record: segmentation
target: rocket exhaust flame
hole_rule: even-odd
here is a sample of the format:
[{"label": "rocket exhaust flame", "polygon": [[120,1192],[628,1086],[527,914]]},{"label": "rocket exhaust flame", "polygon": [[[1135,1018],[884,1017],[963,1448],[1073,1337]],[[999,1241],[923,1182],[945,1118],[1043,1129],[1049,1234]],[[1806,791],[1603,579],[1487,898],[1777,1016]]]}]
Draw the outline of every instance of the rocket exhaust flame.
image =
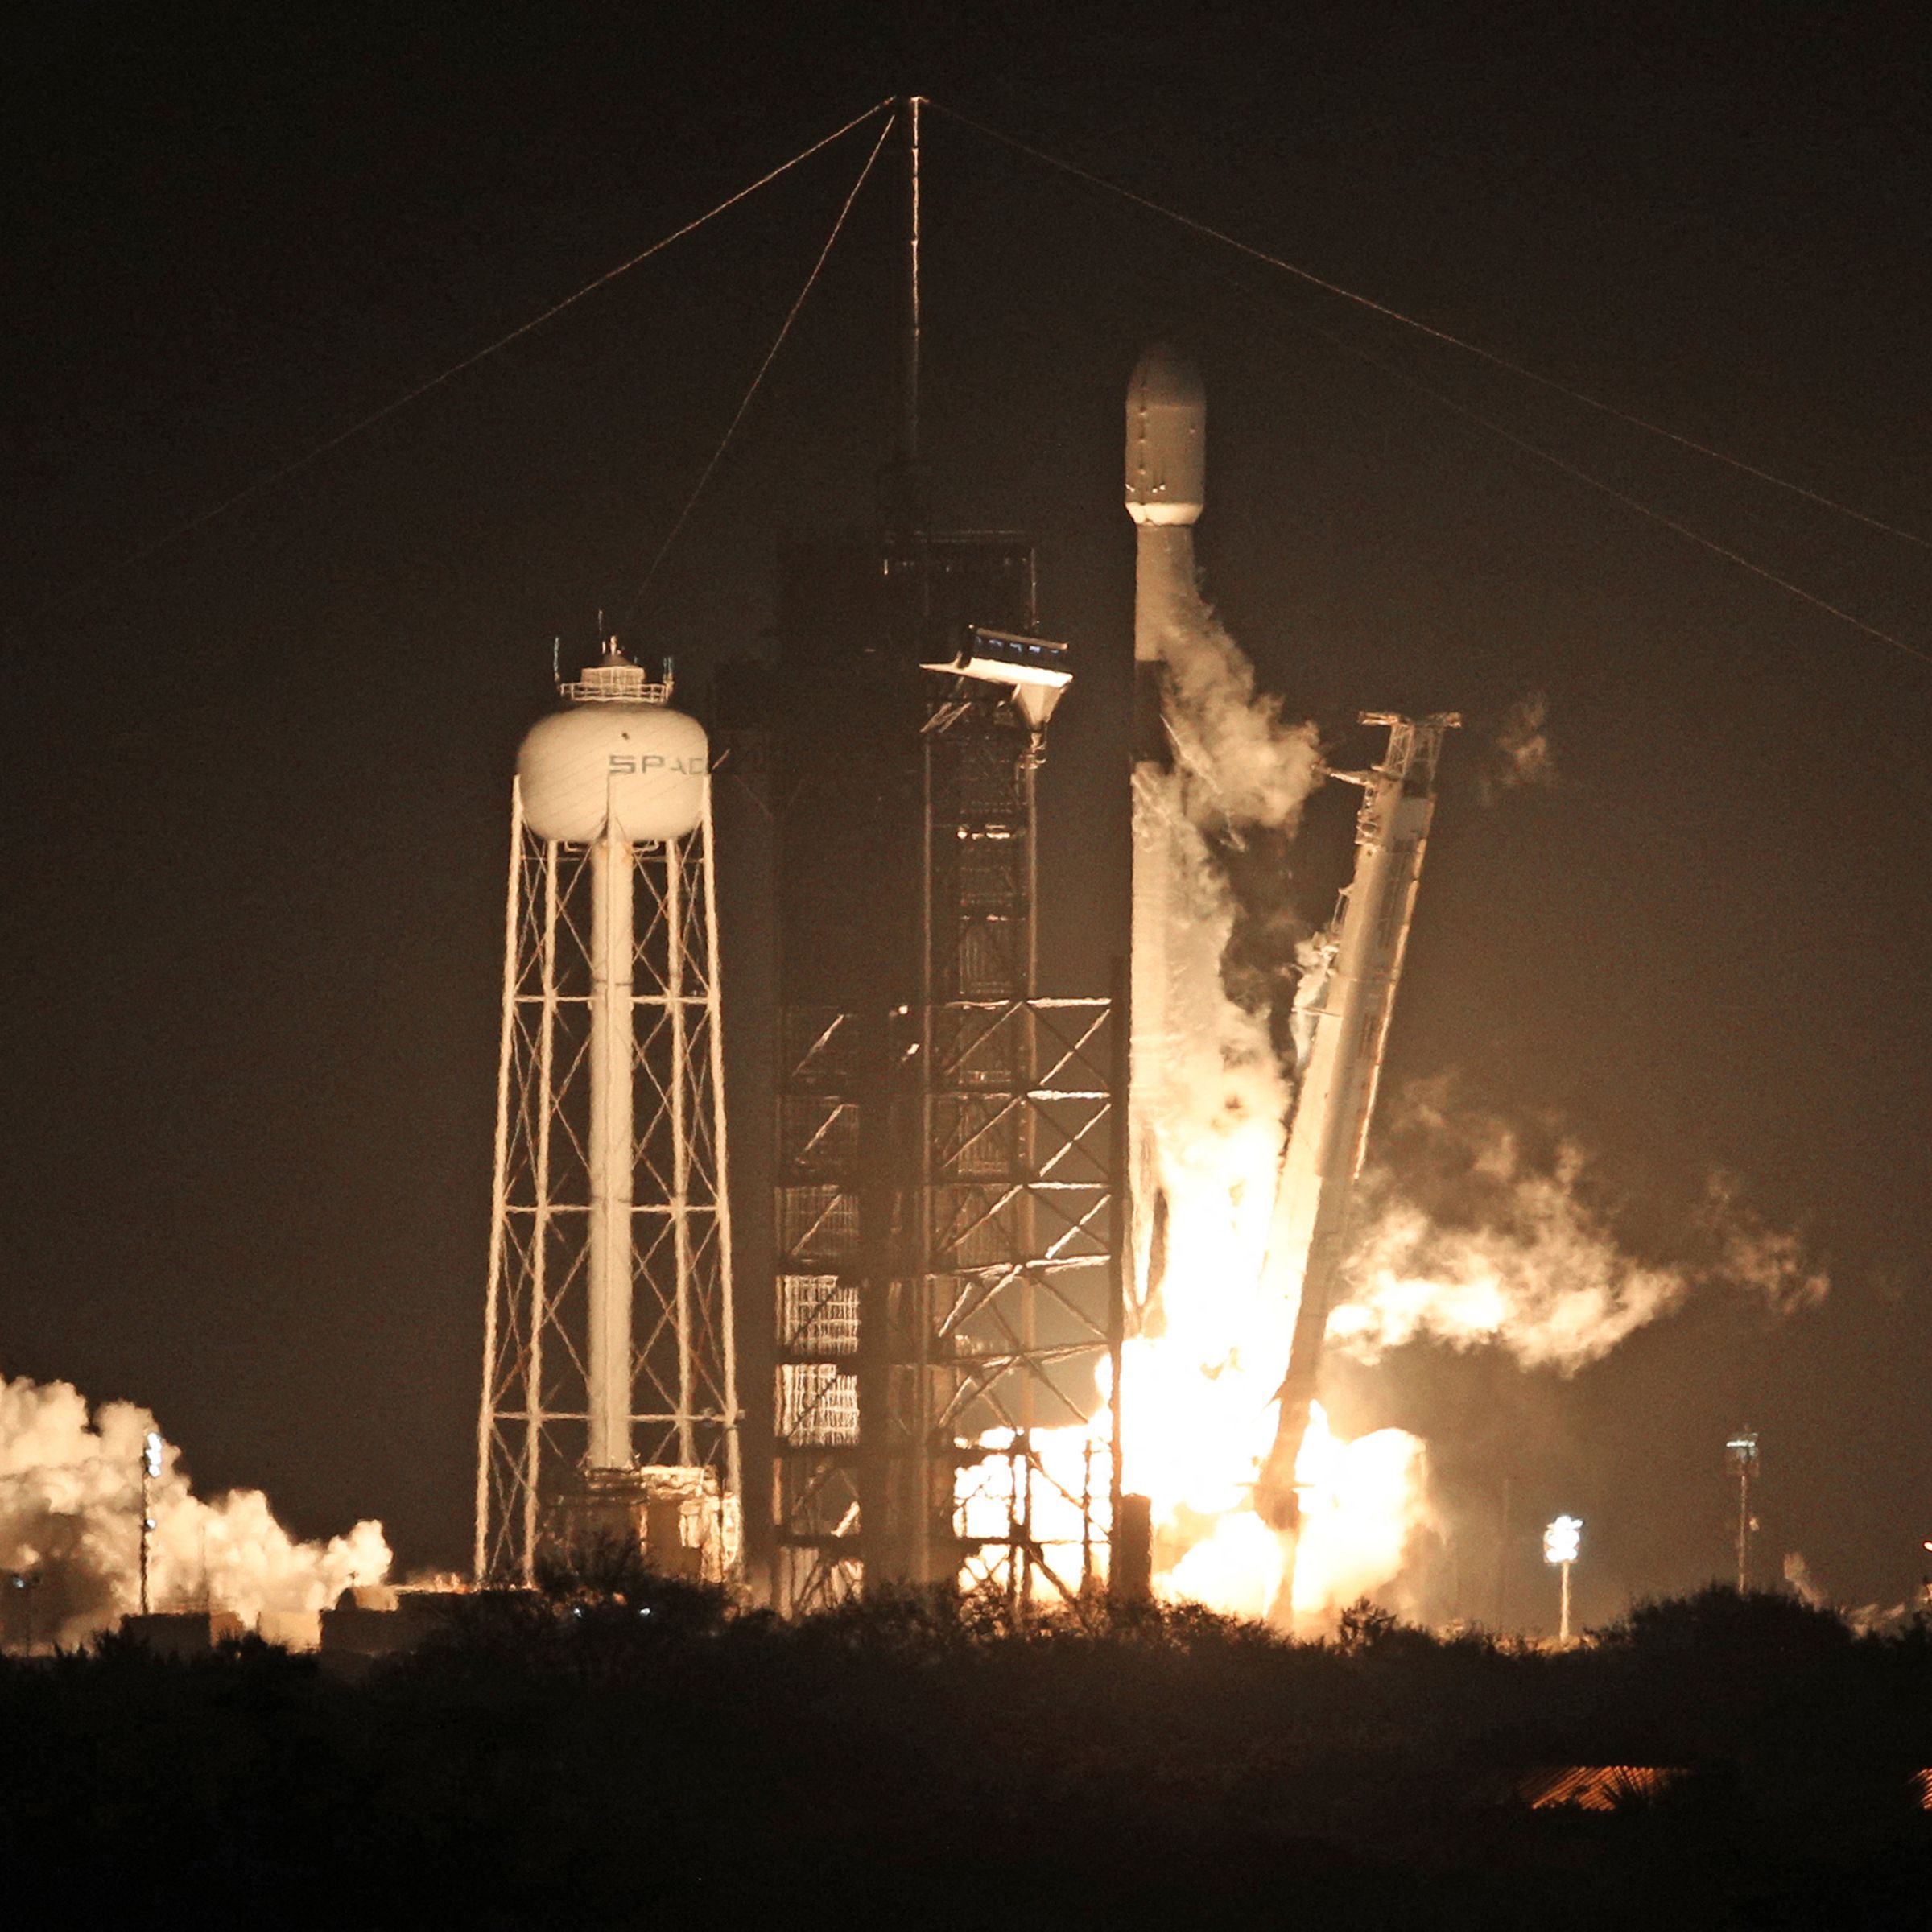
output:
[{"label": "rocket exhaust flame", "polygon": [[[1156,1590],[1308,1630],[1401,1575],[1411,1538],[1435,1528],[1422,1443],[1398,1429],[1341,1441],[1315,1399],[1319,1353],[1330,1343],[1362,1356],[1415,1336],[1503,1342],[1528,1366],[1574,1368],[1673,1307],[1695,1279],[1749,1281],[1776,1306],[1798,1306],[1824,1291],[1792,1238],[1763,1229],[1713,1198],[1713,1261],[1703,1269],[1651,1268],[1624,1255],[1575,1193],[1576,1157],[1546,1176],[1514,1166],[1509,1143],[1473,1163],[1499,1199],[1477,1226],[1437,1221],[1377,1176],[1361,1236],[1348,1227],[1433,806],[1435,766],[1451,715],[1414,720],[1371,714],[1391,733],[1388,755],[1368,774],[1324,773],[1311,726],[1289,722],[1199,596],[1191,530],[1203,503],[1204,406],[1198,378],[1169,352],[1153,350],[1136,371],[1128,401],[1127,503],[1137,526],[1132,1022],[1129,1103],[1133,1307],[1122,1359],[1125,1490],[1150,1499]],[[1246,908],[1227,854],[1260,829],[1291,833],[1305,799],[1325,775],[1363,786],[1355,878],[1331,929],[1303,940],[1272,927],[1276,978],[1234,991],[1228,944]],[[1034,1452],[1066,1487],[1106,1426],[1104,1400],[1088,1428],[1034,1432]],[[1518,782],[1548,778],[1541,707],[1524,716]],[[1456,1136],[1439,1108],[1427,1124],[1439,1147]]]},{"label": "rocket exhaust flame", "polygon": [[[1201,599],[1195,576],[1191,530],[1203,503],[1204,404],[1198,378],[1171,353],[1154,349],[1137,369],[1128,399],[1127,502],[1137,526],[1133,1024],[1129,1108],[1136,1335],[1124,1358],[1127,1488],[1153,1500],[1158,1570],[1174,1591],[1259,1614],[1277,1602],[1292,1566],[1302,1459],[1342,1196],[1358,1157],[1419,856],[1441,720],[1398,740],[1385,770],[1368,776],[1364,848],[1387,860],[1356,902],[1357,932],[1345,922],[1318,954],[1327,993],[1306,1000],[1290,1025],[1304,1045],[1298,1069],[1277,1051],[1273,1012],[1232,997],[1223,968],[1239,906],[1214,842],[1261,829],[1291,831],[1322,770],[1313,727],[1284,721],[1279,700],[1258,694],[1253,669]],[[1322,1093],[1324,1129],[1299,1156],[1286,1131],[1298,1072]],[[1297,1320],[1312,1253],[1324,1271],[1298,1345]],[[1332,1543],[1335,1510],[1324,1509],[1324,1534]],[[1311,1441],[1332,1448],[1325,1426]]]}]

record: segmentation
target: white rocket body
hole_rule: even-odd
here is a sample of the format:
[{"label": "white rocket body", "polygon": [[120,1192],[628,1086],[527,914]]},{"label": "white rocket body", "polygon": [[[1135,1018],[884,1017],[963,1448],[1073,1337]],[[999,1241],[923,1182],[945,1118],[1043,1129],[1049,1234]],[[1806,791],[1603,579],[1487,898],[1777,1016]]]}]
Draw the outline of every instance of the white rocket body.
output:
[{"label": "white rocket body", "polygon": [[1198,625],[1199,608],[1191,529],[1203,508],[1205,395],[1197,372],[1172,351],[1156,346],[1142,357],[1130,382],[1126,406],[1125,502],[1137,528],[1135,624],[1135,737],[1133,760],[1129,1142],[1132,1293],[1136,1310],[1143,1315],[1158,1288],[1162,1213],[1150,1109],[1169,1042],[1170,984],[1167,939],[1179,911],[1171,834],[1162,798],[1172,757],[1162,713],[1169,642],[1183,627]]}]

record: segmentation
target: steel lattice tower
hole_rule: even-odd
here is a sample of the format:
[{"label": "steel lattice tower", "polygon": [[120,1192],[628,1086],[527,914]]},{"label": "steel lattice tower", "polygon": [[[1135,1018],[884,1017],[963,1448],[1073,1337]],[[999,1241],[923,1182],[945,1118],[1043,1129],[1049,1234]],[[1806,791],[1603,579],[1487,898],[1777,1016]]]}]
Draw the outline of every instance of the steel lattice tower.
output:
[{"label": "steel lattice tower", "polygon": [[741,1509],[716,893],[708,753],[696,723],[663,708],[670,687],[650,683],[612,648],[565,696],[577,701],[526,739],[513,799],[493,1210],[479,1430],[474,1558],[477,1578],[530,1581],[543,1548],[608,1537],[641,1542],[657,1567],[724,1579],[740,1563]]},{"label": "steel lattice tower", "polygon": [[[902,663],[926,663],[924,696],[899,706],[902,737],[881,751],[912,861],[826,886],[862,920],[874,877],[903,878],[917,916],[882,933],[875,956],[905,990],[901,1003],[877,1009],[792,1005],[780,1034],[774,1502],[777,1600],[794,1610],[821,1607],[864,1585],[988,1584],[1018,1606],[1079,1593],[1103,1577],[1118,1475],[1112,1430],[1091,1430],[1099,1363],[1118,1354],[1119,1296],[1114,1258],[1116,1038],[1108,999],[1041,999],[1037,985],[1034,781],[1043,716],[1029,718],[1001,665],[972,652],[1057,653],[1028,638],[917,621],[941,602],[919,574],[956,545],[985,597],[987,539],[927,539],[896,570],[914,615],[902,620]],[[1043,1455],[1044,1430],[1080,1434],[1080,1446]]]},{"label": "steel lattice tower", "polygon": [[[824,1608],[859,1588],[987,1584],[1021,1610],[1042,1593],[1073,1598],[1101,1575],[1119,1488],[1118,1419],[1094,1432],[1097,1367],[1119,1356],[1117,1101],[1125,1071],[1111,1000],[1041,1000],[1037,985],[1034,775],[1052,700],[1067,681],[1064,647],[1038,638],[1035,550],[1018,533],[935,528],[919,428],[922,350],[920,99],[899,103],[906,159],[897,444],[881,481],[877,537],[794,541],[781,551],[776,656],[765,679],[777,966],[769,1073],[775,1097],[771,1509],[762,1524],[774,1602],[790,1612]],[[1067,1435],[1082,1439],[1069,1472]]]}]

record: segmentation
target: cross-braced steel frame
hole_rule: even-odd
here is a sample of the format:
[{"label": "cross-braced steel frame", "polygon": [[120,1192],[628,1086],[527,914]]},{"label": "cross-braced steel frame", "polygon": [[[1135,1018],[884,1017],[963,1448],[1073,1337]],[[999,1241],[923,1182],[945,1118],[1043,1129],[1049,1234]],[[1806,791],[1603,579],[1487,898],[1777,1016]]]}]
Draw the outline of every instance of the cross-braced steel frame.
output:
[{"label": "cross-braced steel frame", "polygon": [[778,1602],[794,1611],[824,1607],[865,1583],[928,1585],[956,1579],[998,1589],[1017,1609],[1080,1595],[1102,1578],[1118,1482],[1118,1435],[1105,1392],[1117,1386],[1121,1304],[1115,1253],[1117,1064],[1112,1002],[1038,997],[1034,864],[1036,743],[998,700],[962,685],[932,711],[924,736],[923,1000],[884,1016],[798,1009],[787,1014],[781,1075],[776,1503]]},{"label": "cross-braced steel frame", "polygon": [[1043,1600],[1075,1602],[1103,1579],[1117,1484],[1117,1437],[1107,1392],[1117,1386],[1120,1330],[1113,1240],[1115,1183],[1113,1012],[1108,1001],[1034,999],[1021,1002],[956,1001],[931,1009],[929,1072],[921,1088],[931,1182],[924,1190],[923,1299],[931,1317],[925,1370],[935,1385],[931,1435],[952,1476],[950,1542],[962,1580],[997,1588],[1016,1609]]},{"label": "cross-braced steel frame", "polygon": [[[621,1491],[662,1525],[667,1511],[694,1570],[720,1579],[736,1570],[741,1538],[740,1416],[736,1382],[715,874],[708,781],[704,817],[693,835],[651,844],[546,843],[527,829],[514,789],[494,1170],[476,1497],[474,1564],[477,1579],[530,1582],[545,1541],[568,1535],[572,1518]],[[630,1467],[589,1471],[591,1410],[588,1266],[593,1191],[591,1124],[594,1001],[597,869],[618,861],[631,871],[630,1277]]]}]

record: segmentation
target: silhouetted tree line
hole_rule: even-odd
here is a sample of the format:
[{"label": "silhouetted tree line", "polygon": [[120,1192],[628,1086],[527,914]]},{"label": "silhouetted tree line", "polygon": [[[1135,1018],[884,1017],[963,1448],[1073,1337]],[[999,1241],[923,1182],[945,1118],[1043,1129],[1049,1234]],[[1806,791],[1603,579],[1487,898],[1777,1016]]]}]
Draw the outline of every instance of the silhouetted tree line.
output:
[{"label": "silhouetted tree line", "polygon": [[[1646,1605],[1566,1654],[1478,1635],[1441,1639],[1358,1604],[1331,1643],[1302,1644],[1194,1608],[1069,1613],[1017,1626],[999,1599],[939,1594],[877,1598],[790,1624],[609,1550],[544,1575],[539,1591],[484,1593],[453,1605],[433,1639],[353,1678],[252,1641],[182,1663],[111,1637],[88,1653],[0,1663],[0,1909],[11,1923],[103,1924],[128,1911],[207,1926],[649,1926],[696,1912],[728,1925],[1302,1926],[1919,1927],[1932,1922],[1932,1830],[1914,1777],[1932,1764],[1932,1627],[1864,1636],[1790,1596],[1716,1589]],[[1605,1814],[1530,1810],[1516,1786],[1536,1766],[1612,1763],[1681,1768],[1664,1790]]]}]

